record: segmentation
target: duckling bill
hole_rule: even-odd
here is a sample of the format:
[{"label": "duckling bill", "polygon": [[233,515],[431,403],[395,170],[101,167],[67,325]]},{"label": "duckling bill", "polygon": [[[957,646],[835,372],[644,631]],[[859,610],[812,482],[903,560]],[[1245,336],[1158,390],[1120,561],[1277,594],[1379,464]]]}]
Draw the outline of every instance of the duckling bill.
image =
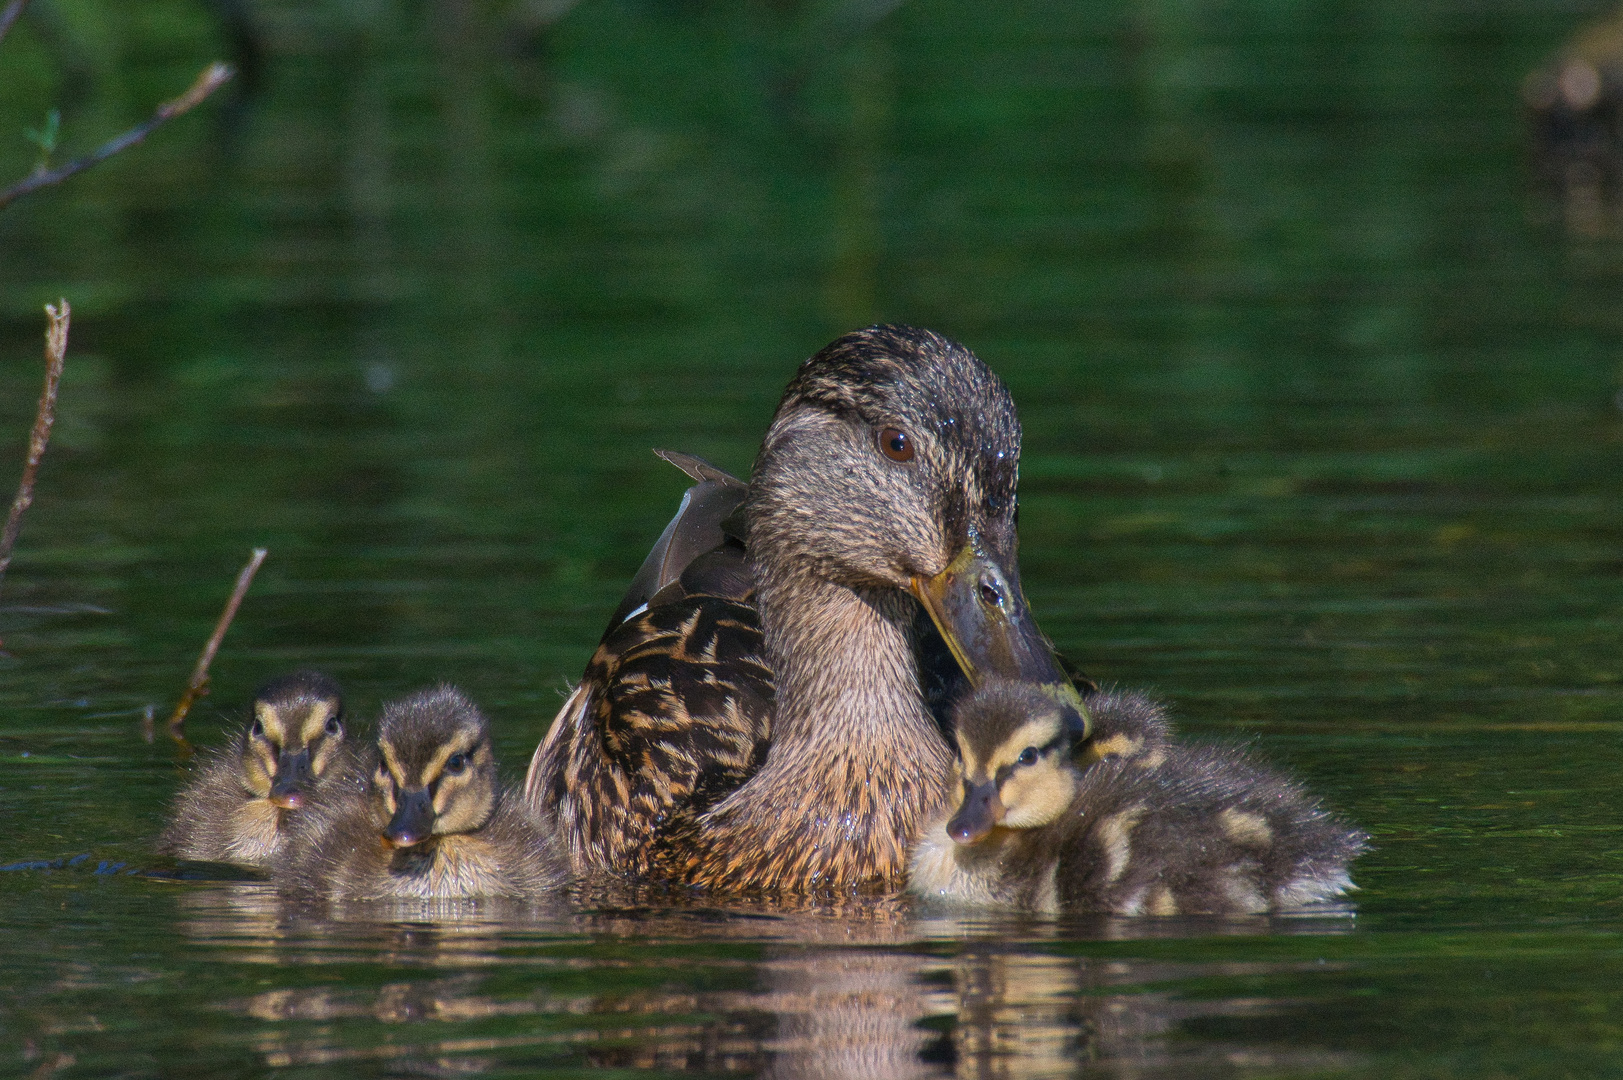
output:
[{"label": "duckling bill", "polygon": [[347,745],[342,691],[334,680],[317,672],[297,672],[268,682],[255,694],[251,720],[223,751],[212,755],[177,796],[171,818],[158,843],[159,851],[182,858],[267,867],[283,846],[292,817],[347,771],[351,753]]},{"label": "duckling bill", "polygon": [[369,786],[302,818],[277,871],[278,882],[291,891],[337,901],[400,898],[439,899],[483,897],[533,898],[558,889],[567,879],[553,837],[528,816],[519,798],[500,789],[488,722],[468,697],[444,684],[387,705],[380,721]]},{"label": "duckling bill", "polygon": [[1091,740],[1079,744],[1075,723],[1048,695],[1021,684],[991,679],[959,704],[953,716],[960,757],[958,780],[962,798],[924,836],[913,854],[910,888],[918,894],[964,903],[1048,912],[1147,915],[1263,913],[1331,900],[1352,888],[1348,865],[1367,847],[1367,835],[1325,809],[1297,783],[1261,765],[1240,748],[1183,744],[1171,738],[1164,716],[1142,697],[1096,694],[1087,701],[1097,727]]}]

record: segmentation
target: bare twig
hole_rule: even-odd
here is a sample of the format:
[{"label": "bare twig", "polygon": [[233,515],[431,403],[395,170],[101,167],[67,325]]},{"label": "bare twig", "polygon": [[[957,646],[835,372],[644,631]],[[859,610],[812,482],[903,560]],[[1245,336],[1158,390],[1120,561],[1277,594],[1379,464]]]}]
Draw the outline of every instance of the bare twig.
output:
[{"label": "bare twig", "polygon": [[10,564],[22,517],[32,503],[35,483],[40,463],[46,448],[53,423],[55,406],[60,378],[65,358],[71,312],[67,301],[63,298],[56,307],[45,305],[49,321],[46,333],[46,376],[33,427],[30,434],[28,452],[18,490],[0,536],[0,582]]},{"label": "bare twig", "polygon": [[53,170],[38,170],[12,187],[0,192],[0,211],[18,198],[44,187],[57,184],[121,151],[139,143],[165,122],[190,110],[205,99],[234,75],[234,70],[227,64],[216,62],[207,67],[183,94],[160,105],[149,120],[116,137],[91,153]]},{"label": "bare twig", "polygon": [[257,571],[267,555],[267,548],[254,548],[248,562],[238,575],[234,589],[223,610],[220,617],[195,666],[188,687],[168,723],[169,734],[178,742],[186,744],[183,733],[184,720],[192,705],[208,693],[209,668],[230,625]]},{"label": "bare twig", "polygon": [[10,0],[3,10],[0,10],[0,41],[3,41],[12,26],[21,15],[30,0]]}]

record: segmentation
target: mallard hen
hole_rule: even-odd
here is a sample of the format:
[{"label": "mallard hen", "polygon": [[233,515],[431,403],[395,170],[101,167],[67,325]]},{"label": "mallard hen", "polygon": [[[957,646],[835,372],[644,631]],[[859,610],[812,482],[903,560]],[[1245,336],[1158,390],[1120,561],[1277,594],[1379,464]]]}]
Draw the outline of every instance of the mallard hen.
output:
[{"label": "mallard hen", "polygon": [[558,890],[568,878],[555,837],[527,813],[520,798],[501,790],[487,722],[473,702],[454,687],[443,685],[386,705],[380,720],[370,785],[302,816],[275,871],[276,880],[289,893],[333,900],[367,900],[397,898],[440,899],[483,897],[532,899]]},{"label": "mallard hen", "polygon": [[347,743],[342,693],[337,683],[322,673],[303,671],[272,680],[255,693],[251,720],[222,751],[209,752],[194,776],[177,795],[169,823],[157,841],[160,852],[188,859],[267,867],[283,845],[292,816],[313,799],[319,799],[350,771],[353,754]]},{"label": "mallard hen", "polygon": [[[1081,724],[1081,704],[1026,610],[1016,567],[1015,496],[1021,430],[1005,386],[969,350],[925,330],[880,325],[842,337],[804,363],[779,404],[748,485],[688,462],[700,482],[643,572],[531,762],[525,793],[533,806],[556,813],[578,872],[677,883],[731,892],[895,890],[904,882],[909,845],[946,797],[952,757],[935,706],[968,677],[995,673],[1049,686]],[[693,558],[672,554],[671,543],[686,544]]]},{"label": "mallard hen", "polygon": [[922,838],[913,858],[910,888],[919,895],[951,902],[1049,912],[1145,915],[1262,913],[1332,900],[1352,887],[1348,865],[1367,847],[1367,835],[1326,810],[1297,783],[1264,766],[1241,748],[1183,743],[1173,738],[1163,715],[1143,697],[1096,694],[1087,703],[1105,739],[1075,755],[1075,723],[1048,696],[1025,686],[991,679],[965,699],[954,712],[962,798],[956,809],[942,814]]}]

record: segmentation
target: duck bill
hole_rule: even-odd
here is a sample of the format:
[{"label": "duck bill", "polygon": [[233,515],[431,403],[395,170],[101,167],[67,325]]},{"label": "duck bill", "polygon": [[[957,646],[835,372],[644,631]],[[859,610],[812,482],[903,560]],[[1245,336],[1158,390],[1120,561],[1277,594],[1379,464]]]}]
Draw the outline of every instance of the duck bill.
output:
[{"label": "duck bill", "polygon": [[946,829],[949,836],[959,845],[969,845],[978,842],[991,832],[1003,819],[1005,811],[995,783],[989,781],[976,785],[966,783],[965,797],[956,814],[947,822]]},{"label": "duck bill", "polygon": [[304,790],[311,776],[310,757],[308,748],[295,753],[284,750],[278,757],[276,775],[268,797],[272,804],[283,809],[297,809],[304,804]]},{"label": "duck bill", "polygon": [[945,570],[931,578],[913,577],[912,592],[925,607],[971,685],[979,686],[987,677],[998,677],[1034,685],[1074,714],[1071,719],[1080,740],[1089,728],[1086,709],[1050,646],[1030,616],[1017,574],[1011,565],[1006,569],[973,538]]},{"label": "duck bill", "polygon": [[435,815],[431,797],[426,788],[415,791],[404,791],[399,794],[395,812],[382,834],[386,843],[392,847],[399,848],[410,847],[422,842],[430,835]]}]

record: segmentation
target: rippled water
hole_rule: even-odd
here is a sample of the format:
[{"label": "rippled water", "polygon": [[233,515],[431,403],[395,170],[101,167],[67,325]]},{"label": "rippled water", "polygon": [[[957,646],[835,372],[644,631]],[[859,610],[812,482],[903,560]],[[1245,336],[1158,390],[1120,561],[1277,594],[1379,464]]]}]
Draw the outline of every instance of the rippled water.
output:
[{"label": "rippled water", "polygon": [[[114,133],[231,47],[215,13],[246,10],[260,51],[249,92],[181,120],[117,161],[0,214],[0,445],[21,448],[37,390],[41,304],[65,294],[77,313],[58,429],[0,606],[0,925],[0,1072],[15,1075],[749,1074],[795,1076],[1587,1076],[1617,1074],[1623,959],[1623,685],[1619,249],[1568,235],[1525,185],[1515,87],[1589,5],[1398,3],[1129,4],[494,2],[40,0],[0,52],[0,177],[26,173],[36,153],[17,133],[59,103],[71,153]],[[426,681],[455,679],[494,716],[506,771],[516,777],[685,482],[648,448],[684,448],[742,472],[794,364],[840,332],[877,318],[928,324],[968,343],[1010,383],[1025,421],[1021,560],[1032,609],[1059,645],[1099,679],[1157,691],[1199,736],[1250,739],[1374,834],[1353,912],[1320,918],[1241,921],[961,919],[899,905],[810,912],[636,907],[283,910],[260,884],[142,877],[178,768],[173,749],[139,737],[142,711],[170,707],[249,547],[271,548],[190,733],[213,742],[264,677],[308,663],[339,676],[359,713]]]}]

